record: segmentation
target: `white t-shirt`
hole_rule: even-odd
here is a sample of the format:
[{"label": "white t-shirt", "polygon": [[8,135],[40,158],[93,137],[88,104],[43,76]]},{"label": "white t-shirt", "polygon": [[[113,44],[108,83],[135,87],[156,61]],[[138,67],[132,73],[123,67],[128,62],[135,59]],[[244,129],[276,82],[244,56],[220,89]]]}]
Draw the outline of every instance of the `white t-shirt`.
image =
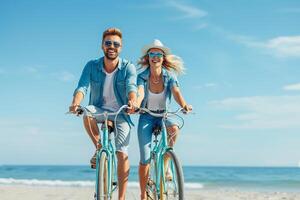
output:
[{"label": "white t-shirt", "polygon": [[117,101],[114,91],[114,77],[117,70],[117,67],[113,72],[109,73],[108,73],[104,70],[106,75],[105,82],[104,80],[103,93],[103,104],[102,108],[107,109],[114,112],[118,110],[120,107]]},{"label": "white t-shirt", "polygon": [[152,93],[148,88],[148,98],[147,105],[148,109],[154,111],[161,110],[165,110],[166,108],[166,89],[165,89],[160,93]]}]

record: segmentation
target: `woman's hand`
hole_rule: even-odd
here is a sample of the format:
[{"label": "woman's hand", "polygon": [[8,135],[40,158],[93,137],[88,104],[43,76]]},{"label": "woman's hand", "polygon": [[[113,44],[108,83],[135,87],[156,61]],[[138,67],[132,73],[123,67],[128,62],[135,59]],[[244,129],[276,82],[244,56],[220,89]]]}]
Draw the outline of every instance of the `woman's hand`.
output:
[{"label": "woman's hand", "polygon": [[185,104],[182,108],[183,108],[183,113],[186,114],[192,111],[192,105]]}]

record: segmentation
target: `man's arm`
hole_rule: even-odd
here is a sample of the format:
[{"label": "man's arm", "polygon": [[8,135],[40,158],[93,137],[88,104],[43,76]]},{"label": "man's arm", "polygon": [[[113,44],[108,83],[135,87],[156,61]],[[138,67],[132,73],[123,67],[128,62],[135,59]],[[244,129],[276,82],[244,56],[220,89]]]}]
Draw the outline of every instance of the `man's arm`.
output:
[{"label": "man's arm", "polygon": [[73,100],[71,106],[69,107],[69,111],[75,113],[78,108],[78,107],[83,99],[84,98],[84,94],[81,92],[79,91],[74,95]]},{"label": "man's arm", "polygon": [[130,64],[127,69],[128,71],[127,70],[126,87],[126,92],[128,99],[128,106],[129,104],[128,113],[132,114],[133,112],[134,114],[135,107],[138,107],[136,106],[137,94],[137,88],[136,84],[137,78],[136,69],[134,65],[132,64]]},{"label": "man's arm", "polygon": [[87,63],[82,72],[80,79],[78,83],[78,85],[74,92],[73,97],[73,99],[71,104],[69,107],[69,111],[75,113],[77,109],[84,97],[87,92],[90,82],[90,78],[91,68],[89,63]]},{"label": "man's arm", "polygon": [[133,114],[135,111],[135,109],[137,106],[136,102],[137,98],[136,92],[129,92],[128,97],[128,104],[129,108],[128,109],[128,113]]},{"label": "man's arm", "polygon": [[139,85],[137,91],[137,107],[140,107],[145,95],[144,92],[144,87],[141,85]]}]

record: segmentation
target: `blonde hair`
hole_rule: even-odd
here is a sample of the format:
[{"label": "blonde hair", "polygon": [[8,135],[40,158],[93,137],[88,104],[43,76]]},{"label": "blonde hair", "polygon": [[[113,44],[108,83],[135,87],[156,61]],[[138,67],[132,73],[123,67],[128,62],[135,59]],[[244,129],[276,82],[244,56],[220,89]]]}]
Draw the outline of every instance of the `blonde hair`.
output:
[{"label": "blonde hair", "polygon": [[[185,69],[183,61],[179,56],[174,55],[170,54],[171,55],[164,55],[163,58],[164,59],[162,65],[166,70],[175,72],[178,75],[180,75],[185,73]],[[139,59],[138,64],[139,66],[140,64],[141,68],[146,68],[150,66],[149,63],[149,58],[148,54],[146,54]]]}]

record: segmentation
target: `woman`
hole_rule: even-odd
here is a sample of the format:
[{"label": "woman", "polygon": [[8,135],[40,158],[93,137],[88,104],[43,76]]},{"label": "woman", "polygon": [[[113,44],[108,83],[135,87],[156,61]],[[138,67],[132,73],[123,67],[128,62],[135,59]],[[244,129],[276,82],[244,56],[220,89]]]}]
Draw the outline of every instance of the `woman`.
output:
[{"label": "woman", "polygon": [[[179,89],[178,81],[176,75],[183,73],[184,69],[182,60],[178,57],[170,54],[170,49],[166,47],[158,40],[154,40],[154,42],[145,46],[142,50],[143,55],[138,63],[144,71],[141,72],[138,76],[137,82],[138,90],[137,105],[140,107],[145,107],[152,111],[159,113],[165,111],[172,95],[178,104],[187,112],[191,111],[192,107],[186,103]],[[150,147],[152,136],[152,131],[153,127],[161,123],[161,119],[153,117],[148,114],[141,114],[139,119],[138,132],[138,136],[140,151],[140,157],[139,174],[141,194],[141,198],[142,200],[146,199],[146,186],[149,173],[150,153],[151,147]],[[173,146],[179,131],[179,125],[175,119],[169,118],[166,122],[168,137],[168,142],[169,146]]]}]

